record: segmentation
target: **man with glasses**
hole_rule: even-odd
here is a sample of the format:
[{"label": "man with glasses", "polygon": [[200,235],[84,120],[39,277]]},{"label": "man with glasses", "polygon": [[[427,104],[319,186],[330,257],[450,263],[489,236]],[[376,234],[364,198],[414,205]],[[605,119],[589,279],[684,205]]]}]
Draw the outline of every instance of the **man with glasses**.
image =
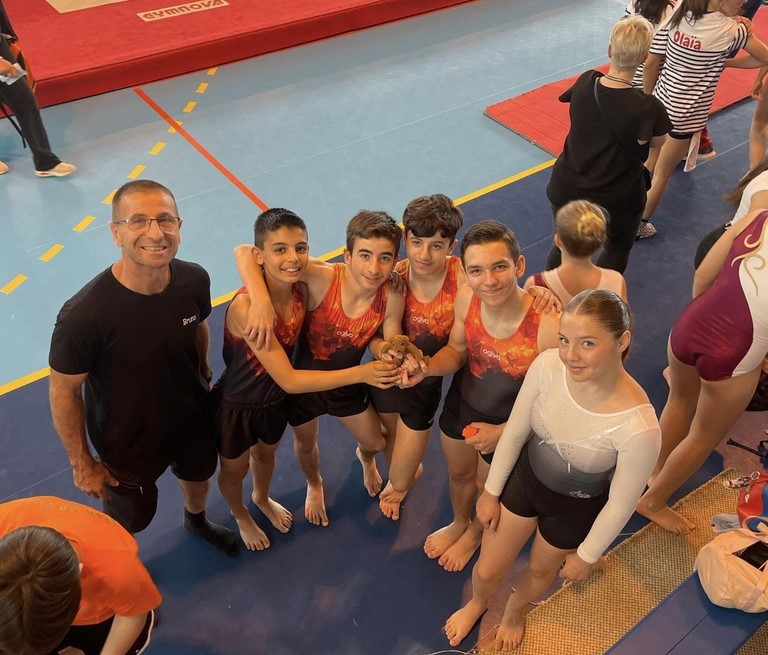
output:
[{"label": "man with glasses", "polygon": [[238,554],[234,533],[205,519],[205,506],[211,478],[216,468],[217,451],[209,430],[208,389],[212,374],[208,361],[209,331],[205,320],[211,311],[209,275],[198,265],[176,259],[181,224],[175,199],[168,188],[147,179],[126,183],[115,193],[110,228],[114,242],[121,250],[121,259],[90,281],[62,307],[57,318],[50,349],[50,401],[54,425],[67,452],[77,488],[93,497],[102,499],[105,512],[134,534],[148,526],[158,507],[156,481],[169,465],[178,479],[185,499],[184,526],[190,533],[198,534],[229,557]]}]

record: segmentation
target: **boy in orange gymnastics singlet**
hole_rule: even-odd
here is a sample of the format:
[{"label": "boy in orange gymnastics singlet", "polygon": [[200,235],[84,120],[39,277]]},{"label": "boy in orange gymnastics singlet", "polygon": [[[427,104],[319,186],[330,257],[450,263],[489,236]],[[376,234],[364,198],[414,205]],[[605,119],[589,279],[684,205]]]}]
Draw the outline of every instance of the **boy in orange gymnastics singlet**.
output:
[{"label": "boy in orange gymnastics singlet", "polygon": [[[396,262],[402,231],[395,221],[384,212],[363,210],[354,216],[347,225],[344,263],[330,264],[312,258],[301,276],[308,289],[307,313],[295,358],[296,367],[324,371],[343,369],[359,364],[370,341],[380,330],[386,339],[401,333],[404,297],[390,292],[387,284]],[[358,441],[356,454],[362,466],[364,485],[372,497],[381,491],[382,482],[374,456],[384,448],[385,442],[376,413],[370,404],[366,384],[353,384],[322,392],[299,394],[292,398],[288,419],[294,431],[294,449],[308,485],[304,516],[314,525],[328,526],[328,519],[324,500],[323,483],[319,470],[318,417],[324,414],[336,416]],[[236,251],[238,268],[250,296],[252,310],[258,311],[269,304],[263,278],[251,256],[240,246]]]},{"label": "boy in orange gymnastics singlet", "polygon": [[238,525],[241,538],[249,550],[264,550],[270,543],[263,530],[257,525],[243,501],[243,480],[250,466],[253,480],[252,501],[280,532],[286,533],[292,525],[292,514],[269,496],[269,492],[275,461],[275,454],[288,421],[289,394],[331,389],[346,384],[364,383],[386,387],[399,379],[399,366],[379,361],[331,371],[295,370],[290,362],[305,316],[307,290],[300,280],[309,260],[309,246],[306,225],[300,217],[287,209],[271,208],[256,218],[252,259],[263,268],[265,282],[276,316],[271,348],[257,350],[243,336],[251,303],[244,287],[239,290],[227,308],[225,319],[223,355],[226,368],[214,388],[215,408],[215,435],[220,455],[219,486]]},{"label": "boy in orange gymnastics singlet", "polygon": [[558,346],[559,314],[555,312],[538,314],[533,307],[533,298],[519,286],[519,280],[525,271],[525,261],[515,234],[502,224],[495,221],[482,221],[469,228],[461,244],[461,257],[468,285],[458,290],[455,303],[455,319],[447,345],[434,356],[429,366],[429,375],[443,376],[455,372],[440,418],[441,440],[449,470],[453,523],[430,534],[424,545],[425,553],[448,571],[461,571],[477,549],[482,535],[482,526],[472,515],[478,489],[484,484],[492,455],[527,370],[540,351]]}]

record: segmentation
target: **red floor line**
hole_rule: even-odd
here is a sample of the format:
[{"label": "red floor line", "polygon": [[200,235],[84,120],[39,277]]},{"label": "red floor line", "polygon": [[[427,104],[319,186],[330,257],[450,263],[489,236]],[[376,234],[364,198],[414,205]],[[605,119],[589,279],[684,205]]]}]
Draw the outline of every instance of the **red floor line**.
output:
[{"label": "red floor line", "polygon": [[133,91],[173,128],[187,140],[190,144],[237,188],[250,200],[263,211],[265,211],[270,208],[237,177],[201,144],[169,114],[139,87],[134,87]]}]

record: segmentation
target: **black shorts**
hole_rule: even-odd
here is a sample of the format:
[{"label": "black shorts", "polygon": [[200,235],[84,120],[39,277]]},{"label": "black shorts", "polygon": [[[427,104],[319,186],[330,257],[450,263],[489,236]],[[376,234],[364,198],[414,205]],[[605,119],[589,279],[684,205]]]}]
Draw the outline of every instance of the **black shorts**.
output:
[{"label": "black shorts", "polygon": [[366,410],[369,404],[367,385],[363,384],[354,384],[326,391],[297,394],[290,398],[288,413],[288,422],[293,427],[302,425],[318,417],[326,414],[337,417],[355,416]]},{"label": "black shorts", "polygon": [[[446,396],[442,412],[439,419],[439,425],[442,431],[447,437],[457,440],[465,440],[462,433],[465,427],[471,423],[478,422],[494,425],[500,425],[506,423],[508,416],[503,417],[487,415],[473,408],[463,400],[458,390],[451,386]],[[493,458],[493,452],[489,453],[479,453],[483,460],[490,464]]]},{"label": "black shorts", "polygon": [[[102,651],[115,617],[110,618],[98,624],[77,626],[71,626],[64,639],[50,655],[56,655],[66,647],[78,648],[86,655],[99,655]],[[124,655],[138,655],[144,652],[150,642],[150,638],[154,620],[154,612],[150,611],[144,626],[139,636],[130,648],[126,651]]]},{"label": "black shorts", "polygon": [[686,133],[681,132],[669,131],[669,136],[674,139],[681,140],[692,139],[696,132],[684,132]]},{"label": "black shorts", "polygon": [[280,441],[287,425],[288,417],[288,402],[285,398],[269,404],[251,404],[232,402],[218,396],[214,412],[214,436],[219,453],[225,458],[234,459],[246,452],[259,441],[269,445],[275,445]]},{"label": "black shorts", "polygon": [[504,507],[514,514],[524,517],[538,517],[538,529],[545,541],[556,548],[567,550],[575,550],[584,540],[590,531],[596,518],[608,500],[608,492],[589,498],[579,498],[561,494],[551,490],[536,477],[531,468],[528,456],[529,441],[524,447],[502,492],[500,500]]},{"label": "black shorts", "polygon": [[439,405],[442,393],[442,377],[429,377],[413,387],[405,389],[395,387],[385,390],[374,387],[369,387],[369,394],[371,402],[378,413],[397,413],[404,424],[410,429],[416,431],[428,430],[433,424],[435,414]]},{"label": "black shorts", "polygon": [[156,512],[158,491],[155,483],[169,466],[175,476],[180,480],[191,482],[203,482],[211,478],[215,472],[218,462],[218,452],[213,438],[201,430],[198,434],[190,434],[187,439],[171,449],[168,457],[141,463],[135,470],[129,471],[113,467],[107,462],[103,462],[110,472],[120,483],[117,487],[105,486],[107,496],[103,501],[103,511],[119,523],[130,533],[137,533],[148,526]]}]

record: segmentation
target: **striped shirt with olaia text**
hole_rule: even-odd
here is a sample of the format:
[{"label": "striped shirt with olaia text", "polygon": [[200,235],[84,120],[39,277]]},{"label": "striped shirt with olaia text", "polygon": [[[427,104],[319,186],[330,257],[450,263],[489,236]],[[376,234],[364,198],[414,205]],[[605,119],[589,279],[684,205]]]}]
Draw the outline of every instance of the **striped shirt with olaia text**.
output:
[{"label": "striped shirt with olaia text", "polygon": [[709,12],[695,22],[685,16],[678,25],[673,27],[668,24],[661,27],[654,37],[650,52],[665,58],[653,94],[664,104],[673,125],[673,130],[678,133],[696,133],[706,126],[716,87],[722,73],[726,59],[746,45],[748,38],[747,28],[742,24],[717,12]]}]

